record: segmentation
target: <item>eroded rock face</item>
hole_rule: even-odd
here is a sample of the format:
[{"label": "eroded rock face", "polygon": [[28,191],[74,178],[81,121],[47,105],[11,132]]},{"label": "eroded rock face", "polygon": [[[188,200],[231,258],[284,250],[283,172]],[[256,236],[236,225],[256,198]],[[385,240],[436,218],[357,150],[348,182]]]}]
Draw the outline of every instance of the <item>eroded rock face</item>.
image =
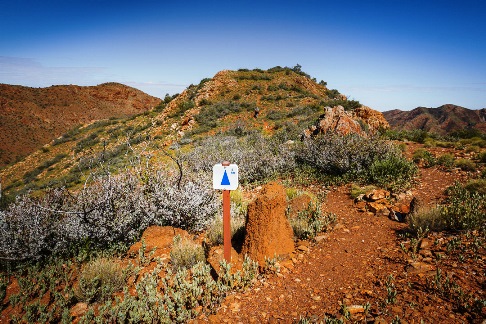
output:
[{"label": "eroded rock face", "polygon": [[247,254],[252,260],[258,261],[260,265],[265,265],[265,258],[274,258],[275,256],[289,254],[294,251],[293,231],[285,215],[286,206],[287,206],[284,187],[276,183],[271,183],[264,186],[259,197],[248,206],[248,217],[246,227],[246,234],[244,244],[242,250],[243,255]]},{"label": "eroded rock face", "polygon": [[306,133],[307,137],[311,134],[317,135],[319,133],[329,133],[327,132],[337,133],[342,135],[357,134],[364,136],[375,133],[380,129],[388,129],[390,126],[381,113],[365,106],[361,106],[353,111],[347,111],[341,106],[337,106],[333,107],[326,107],[323,114],[313,129],[309,129]]}]

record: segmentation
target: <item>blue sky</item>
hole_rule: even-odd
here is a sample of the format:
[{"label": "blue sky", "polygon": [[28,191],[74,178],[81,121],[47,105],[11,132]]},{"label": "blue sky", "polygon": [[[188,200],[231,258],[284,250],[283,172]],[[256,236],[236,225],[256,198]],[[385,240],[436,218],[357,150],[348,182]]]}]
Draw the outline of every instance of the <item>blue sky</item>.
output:
[{"label": "blue sky", "polygon": [[39,87],[61,84],[94,85],[111,81],[123,83],[163,99],[165,93],[174,94],[224,69],[255,68],[267,69],[278,65],[292,67],[300,63],[303,71],[353,99],[380,111],[395,109],[409,110],[419,106],[434,107],[449,103],[475,109],[486,108],[486,0],[444,1],[395,1],[336,0],[330,1],[301,0],[297,1],[176,1],[30,0],[1,0],[0,5],[0,83]]}]

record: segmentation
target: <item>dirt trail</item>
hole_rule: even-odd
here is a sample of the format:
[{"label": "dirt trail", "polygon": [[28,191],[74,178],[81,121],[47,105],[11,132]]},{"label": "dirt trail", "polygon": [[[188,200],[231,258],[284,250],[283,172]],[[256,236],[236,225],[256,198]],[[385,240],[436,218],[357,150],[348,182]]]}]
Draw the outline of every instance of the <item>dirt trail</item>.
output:
[{"label": "dirt trail", "polygon": [[[425,300],[404,288],[400,288],[402,303],[385,303],[391,285],[386,282],[391,274],[395,284],[405,286],[407,275],[405,271],[407,258],[401,250],[397,241],[397,232],[406,228],[406,224],[396,222],[384,217],[379,217],[359,212],[354,208],[352,200],[349,196],[349,187],[339,187],[329,192],[322,210],[337,214],[338,223],[333,231],[326,234],[322,240],[309,246],[309,251],[302,247],[300,253],[296,254],[292,262],[285,263],[280,273],[259,282],[249,291],[232,295],[227,298],[216,314],[202,321],[236,323],[261,323],[274,322],[289,323],[296,322],[302,317],[321,319],[325,316],[342,318],[341,302],[352,312],[361,308],[352,306],[370,304],[368,319],[381,319],[388,322],[398,315],[402,319],[418,323],[423,319],[427,322],[460,322],[465,319],[452,318],[444,311],[434,311],[441,301]],[[434,169],[422,169],[420,179],[413,192],[428,205],[433,205],[442,194],[444,189],[461,176],[459,174],[447,173]],[[364,315],[361,310],[360,314],[353,315],[353,319],[363,319]],[[430,303],[437,305],[428,309]]]}]

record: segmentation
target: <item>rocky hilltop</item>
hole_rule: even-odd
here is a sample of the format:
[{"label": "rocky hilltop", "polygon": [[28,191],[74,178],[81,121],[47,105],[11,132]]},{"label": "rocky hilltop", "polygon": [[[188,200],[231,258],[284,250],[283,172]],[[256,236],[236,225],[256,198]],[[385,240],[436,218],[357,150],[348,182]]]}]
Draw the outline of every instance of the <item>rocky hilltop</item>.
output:
[{"label": "rocky hilltop", "polygon": [[486,134],[486,108],[478,110],[474,110],[450,104],[446,104],[437,108],[431,108],[419,107],[409,111],[394,110],[383,112],[384,116],[392,128],[399,130],[413,130],[418,129],[443,135],[452,132],[470,128],[476,129]]},{"label": "rocky hilltop", "polygon": [[154,107],[159,103],[160,99],[148,95],[136,89],[117,83],[107,83],[96,86],[81,86],[71,85],[53,86],[46,88],[34,88],[14,85],[0,84],[0,167],[13,162],[29,154],[63,134],[75,126],[102,119],[126,117],[146,111]]},{"label": "rocky hilltop", "polygon": [[[364,136],[389,127],[382,114],[353,100],[349,100],[336,89],[328,89],[324,81],[318,82],[297,68],[277,67],[266,70],[257,69],[251,70],[221,71],[211,78],[203,79],[198,85],[191,85],[180,94],[166,97],[161,101],[130,88],[112,84],[95,87],[68,87],[41,89],[9,88],[31,94],[28,100],[24,99],[25,106],[34,107],[16,115],[9,105],[14,99],[1,99],[5,102],[2,106],[10,109],[10,118],[18,122],[7,124],[20,129],[15,133],[10,131],[8,139],[15,137],[28,137],[23,143],[36,143],[36,137],[31,138],[28,131],[22,128],[31,118],[36,121],[37,128],[27,128],[32,134],[39,133],[45,138],[56,140],[36,151],[20,162],[6,167],[0,171],[4,191],[19,192],[27,188],[33,190],[53,185],[76,186],[90,172],[94,172],[102,165],[109,165],[114,170],[125,167],[131,157],[139,152],[158,160],[168,159],[160,148],[170,149],[192,144],[218,134],[240,136],[255,133],[271,136],[275,135],[286,140],[297,140],[320,133],[359,134]],[[73,128],[63,134],[57,123],[62,120],[73,125],[87,121],[121,115],[129,108],[131,113],[141,112],[154,106],[152,110],[132,118],[100,121]],[[49,92],[50,98],[62,98],[49,105],[44,103],[42,94],[36,92]],[[48,91],[60,92],[64,95],[55,95]],[[16,149],[7,145],[5,151]]]},{"label": "rocky hilltop", "polygon": [[[190,133],[228,131],[235,127],[250,129],[262,129],[268,133],[272,133],[289,124],[297,125],[302,131],[302,135],[308,136],[311,134],[333,132],[345,135],[351,133],[366,134],[389,128],[389,124],[381,113],[363,105],[356,101],[349,100],[335,89],[328,89],[325,82],[317,82],[304,73],[287,68],[276,67],[265,71],[260,69],[250,70],[243,69],[236,71],[225,70],[218,72],[212,79],[205,79],[197,86],[190,86],[176,98],[169,102],[164,112],[157,117],[158,121],[177,131],[177,135],[167,137],[171,142]],[[172,120],[170,116],[181,116],[180,120]]]}]

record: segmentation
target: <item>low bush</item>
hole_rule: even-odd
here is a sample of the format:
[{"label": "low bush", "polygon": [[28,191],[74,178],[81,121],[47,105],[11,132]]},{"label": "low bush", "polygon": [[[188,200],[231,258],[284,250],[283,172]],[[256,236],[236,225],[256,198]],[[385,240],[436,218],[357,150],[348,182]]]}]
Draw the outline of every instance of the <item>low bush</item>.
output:
[{"label": "low bush", "polygon": [[398,189],[409,185],[413,178],[416,172],[416,168],[403,157],[400,151],[396,146],[378,138],[366,138],[355,135],[342,136],[334,135],[325,135],[314,138],[306,139],[296,152],[296,158],[299,165],[308,165],[321,175],[344,178],[348,180],[362,180],[381,185],[394,189]]},{"label": "low bush", "polygon": [[208,227],[219,206],[213,192],[206,184],[201,185],[199,179],[188,179],[181,182],[162,172],[153,170],[143,170],[138,174],[126,172],[116,176],[108,175],[101,176],[90,186],[75,194],[63,188],[50,190],[41,199],[26,195],[18,197],[16,201],[0,212],[0,259],[11,259],[18,260],[36,258],[52,253],[63,253],[87,240],[94,247],[105,247],[115,243],[131,242],[138,237],[144,229],[151,225],[173,226],[192,231],[200,231]]},{"label": "low bush", "polygon": [[[217,281],[212,277],[210,265],[201,262],[188,269],[182,268],[176,271],[164,264],[158,264],[154,270],[148,273],[136,284],[135,291],[124,290],[122,298],[117,298],[98,306],[96,313],[92,307],[81,319],[82,323],[101,322],[115,323],[119,322],[138,323],[185,323],[203,313],[211,314],[229,292],[246,288],[252,284],[257,274],[258,264],[245,257],[242,270],[233,271],[230,265],[222,262]],[[162,272],[165,276],[159,276]]]},{"label": "low bush", "polygon": [[430,152],[422,148],[419,148],[414,152],[413,157],[413,161],[416,163],[423,163],[423,166],[427,167],[431,167],[435,165],[436,163],[436,159],[434,155]]},{"label": "low bush", "polygon": [[80,273],[78,286],[75,292],[77,299],[90,303],[96,301],[108,300],[114,292],[121,291],[125,284],[126,277],[120,264],[115,259],[97,258],[84,266]]},{"label": "low bush", "polygon": [[475,179],[477,180],[472,180],[467,183],[466,182],[465,189],[472,193],[477,193],[481,195],[486,195],[486,179]]},{"label": "low bush", "polygon": [[206,138],[195,146],[194,150],[183,157],[183,159],[192,173],[205,174],[207,178],[212,174],[212,166],[225,160],[227,160],[239,166],[239,179],[242,184],[267,181],[278,175],[281,175],[294,170],[295,166],[293,151],[288,145],[281,144],[274,139],[266,137],[258,133],[253,133],[243,137],[227,136],[220,135]]},{"label": "low bush", "polygon": [[486,163],[486,151],[482,151],[484,152],[480,152],[477,156],[477,160],[478,159],[480,163]]},{"label": "low bush", "polygon": [[454,163],[454,165],[464,171],[475,171],[476,169],[476,164],[472,161],[468,159],[457,159]]},{"label": "low bush", "polygon": [[398,190],[409,187],[413,178],[417,173],[417,167],[405,158],[399,155],[389,155],[382,159],[376,159],[369,168],[367,175],[368,182],[375,184],[380,187],[391,190]]},{"label": "low bush", "polygon": [[312,239],[319,233],[330,229],[335,223],[337,219],[335,214],[331,213],[322,213],[320,206],[318,202],[310,202],[306,209],[298,213],[296,217],[290,217],[289,221],[294,233],[294,236],[300,239]]},{"label": "low bush", "polygon": [[442,231],[447,230],[452,231],[467,230],[484,229],[486,225],[486,195],[474,191],[457,183],[447,189],[448,197],[444,204],[438,206],[432,209],[419,211],[408,218],[408,222],[410,229],[414,232],[430,230],[431,231]]},{"label": "low bush", "polygon": [[75,153],[78,153],[99,143],[99,141],[98,134],[95,132],[78,141],[74,149]]},{"label": "low bush", "polygon": [[372,190],[376,189],[376,187],[372,185],[367,186],[363,187],[357,185],[353,183],[351,186],[350,194],[351,198],[355,199],[362,195],[363,195],[371,191]]},{"label": "low bush", "polygon": [[445,153],[437,158],[437,164],[446,168],[447,169],[451,169],[454,165],[454,155],[449,153]]},{"label": "low bush", "polygon": [[173,238],[173,246],[170,253],[171,259],[171,263],[175,270],[178,270],[182,268],[189,269],[196,265],[197,263],[201,262],[205,262],[205,253],[203,248],[201,245],[197,244],[185,237],[181,238],[182,237],[178,235]]}]

